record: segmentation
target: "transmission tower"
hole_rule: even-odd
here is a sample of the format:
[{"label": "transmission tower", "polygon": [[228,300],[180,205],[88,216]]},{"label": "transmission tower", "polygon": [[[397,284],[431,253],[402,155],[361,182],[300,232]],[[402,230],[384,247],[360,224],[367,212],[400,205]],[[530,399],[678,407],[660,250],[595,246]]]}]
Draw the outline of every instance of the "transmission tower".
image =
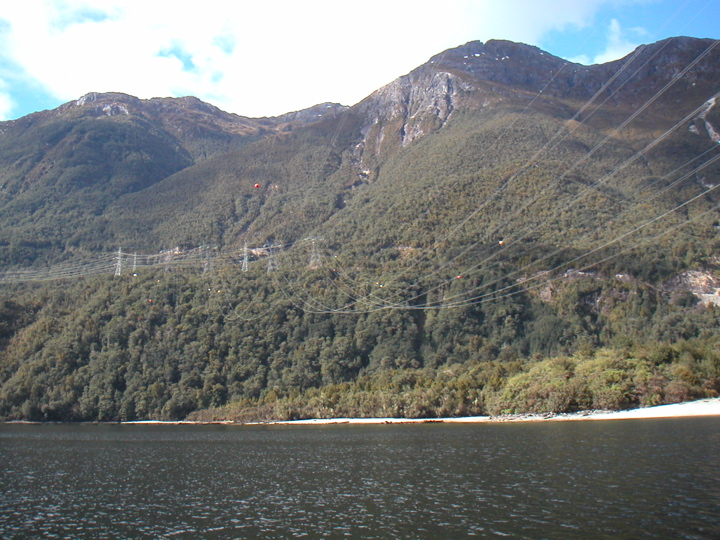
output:
[{"label": "transmission tower", "polygon": [[246,273],[248,269],[248,254],[247,243],[245,242],[243,249],[243,257],[241,270]]},{"label": "transmission tower", "polygon": [[121,247],[119,247],[116,256],[115,271],[114,275],[119,277],[122,273],[122,261],[123,255]]},{"label": "transmission tower", "polygon": [[273,271],[278,270],[278,265],[277,261],[275,257],[275,249],[277,248],[277,244],[273,244],[268,247],[268,253],[269,253],[267,266],[266,273],[268,274]]},{"label": "transmission tower", "polygon": [[202,274],[208,273],[213,274],[213,255],[210,247],[205,246],[203,252],[204,250],[203,270]]},{"label": "transmission tower", "polygon": [[309,263],[308,268],[315,269],[319,268],[322,264],[322,258],[317,245],[317,239],[313,238],[311,242],[311,250],[310,259]]}]

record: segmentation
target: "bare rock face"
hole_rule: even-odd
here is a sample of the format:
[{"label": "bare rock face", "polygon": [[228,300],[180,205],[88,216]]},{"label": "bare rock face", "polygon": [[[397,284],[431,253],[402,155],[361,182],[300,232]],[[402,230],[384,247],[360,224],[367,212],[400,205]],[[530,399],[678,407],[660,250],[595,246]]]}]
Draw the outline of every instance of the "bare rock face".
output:
[{"label": "bare rock face", "polygon": [[470,89],[463,81],[451,73],[427,71],[420,73],[415,73],[398,79],[380,89],[362,103],[359,108],[368,121],[362,128],[364,151],[377,155],[393,147],[403,147],[423,136],[442,127],[456,107],[459,92]]},{"label": "bare rock face", "polygon": [[[432,57],[428,62],[373,93],[352,109],[360,115],[362,139],[355,149],[355,160],[362,175],[373,169],[378,156],[397,150],[443,127],[454,111],[464,105],[476,108],[515,103],[523,107],[541,97],[543,104],[566,112],[568,119],[586,102],[593,107],[608,106],[619,110],[636,108],[649,101],[657,110],[670,110],[672,114],[656,113],[654,121],[676,122],[677,116],[690,112],[720,88],[720,76],[714,67],[720,63],[720,49],[714,41],[689,38],[671,38],[651,45],[643,45],[623,59],[600,65],[585,66],[560,59],[533,46],[505,41],[471,42]],[[697,119],[692,129],[716,140],[718,132],[706,118],[714,100]]]},{"label": "bare rock face", "polygon": [[668,282],[665,286],[666,290],[670,292],[683,291],[691,292],[696,295],[703,294],[712,294],[716,293],[718,286],[718,281],[711,273],[700,271],[690,270],[680,274]]},{"label": "bare rock face", "polygon": [[714,96],[706,102],[698,115],[694,119],[688,130],[702,137],[703,136],[710,138],[714,142],[720,144],[720,127],[716,128],[708,117],[709,113],[715,108],[717,100],[717,96]]},{"label": "bare rock face", "polygon": [[696,297],[704,304],[708,305],[712,304],[716,305],[720,305],[720,283],[716,277],[709,271],[689,270],[681,273],[666,283],[663,288],[668,295],[672,298],[680,297],[682,294],[691,293]]}]

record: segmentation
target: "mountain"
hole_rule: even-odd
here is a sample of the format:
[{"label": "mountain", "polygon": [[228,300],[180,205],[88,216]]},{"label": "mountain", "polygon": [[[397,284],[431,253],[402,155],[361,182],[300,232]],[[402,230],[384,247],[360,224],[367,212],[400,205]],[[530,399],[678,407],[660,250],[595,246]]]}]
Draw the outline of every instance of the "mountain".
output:
[{"label": "mountain", "polygon": [[720,391],[720,358],[716,352],[717,214],[719,49],[713,40],[674,38],[641,47],[617,62],[591,66],[573,64],[530,46],[504,41],[474,42],[443,52],[349,108],[329,103],[274,118],[252,119],[229,114],[193,98],[141,100],[121,94],[89,94],[75,102],[0,125],[0,287],[0,414],[7,418],[99,420],[185,417],[189,414],[241,418],[341,414],[428,415],[629,406],[715,395]]},{"label": "mountain", "polygon": [[89,241],[89,249],[95,249],[109,238],[97,232],[104,227],[103,213],[120,197],[139,192],[176,173],[218,155],[222,155],[269,135],[290,130],[342,110],[341,106],[328,104],[281,117],[268,119],[251,119],[224,112],[193,97],[141,100],[128,95],[113,93],[104,94],[90,93],[55,110],[36,113],[14,121],[2,122],[0,126],[0,217],[3,232],[0,237],[5,262],[30,262],[45,250],[64,250],[80,246]]}]

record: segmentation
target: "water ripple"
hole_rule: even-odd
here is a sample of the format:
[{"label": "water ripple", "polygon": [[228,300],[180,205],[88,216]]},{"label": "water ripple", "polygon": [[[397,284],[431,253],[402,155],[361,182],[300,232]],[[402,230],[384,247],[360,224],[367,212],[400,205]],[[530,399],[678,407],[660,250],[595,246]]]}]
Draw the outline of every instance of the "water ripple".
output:
[{"label": "water ripple", "polygon": [[715,538],[720,536],[720,476],[716,465],[720,456],[720,423],[716,418],[590,423],[499,425],[444,425],[239,427],[197,426],[0,426],[0,525],[2,538],[178,538],[458,538],[462,537],[643,538]]}]

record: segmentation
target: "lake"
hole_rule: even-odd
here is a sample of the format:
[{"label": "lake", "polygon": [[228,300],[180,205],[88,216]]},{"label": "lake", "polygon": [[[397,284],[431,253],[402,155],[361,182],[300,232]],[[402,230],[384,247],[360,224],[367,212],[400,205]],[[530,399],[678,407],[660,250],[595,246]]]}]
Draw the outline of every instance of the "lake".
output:
[{"label": "lake", "polygon": [[678,419],[520,423],[290,426],[0,424],[0,537],[7,538],[410,538],[516,537],[520,538],[720,538],[720,417]]}]

